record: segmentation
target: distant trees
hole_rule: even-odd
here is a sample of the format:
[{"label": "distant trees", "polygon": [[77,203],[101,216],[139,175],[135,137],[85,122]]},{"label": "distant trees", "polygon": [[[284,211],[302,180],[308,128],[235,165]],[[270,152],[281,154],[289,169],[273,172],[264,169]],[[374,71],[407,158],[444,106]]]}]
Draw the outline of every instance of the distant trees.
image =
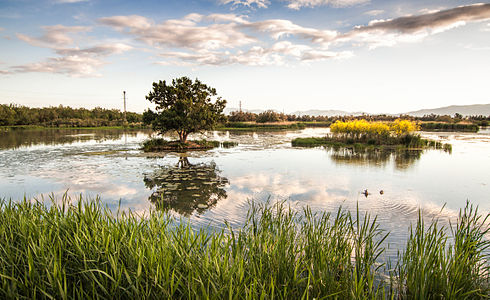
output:
[{"label": "distant trees", "polygon": [[257,123],[277,122],[281,122],[287,120],[287,118],[284,114],[275,112],[276,111],[271,110],[267,110],[257,115],[256,120]]},{"label": "distant trees", "polygon": [[[11,104],[0,104],[0,126],[31,125],[58,127],[87,127],[110,126],[119,126],[123,125],[123,112],[116,109],[105,109],[98,107],[91,109],[66,107],[61,105],[56,107],[33,108]],[[127,112],[127,119],[129,124],[141,124],[142,120],[142,114]]]},{"label": "distant trees", "polygon": [[257,115],[257,114],[249,112],[237,111],[232,111],[228,117],[228,121],[233,122],[249,122],[256,121]]},{"label": "distant trees", "polygon": [[173,80],[170,86],[166,81],[153,82],[153,89],[145,98],[156,105],[156,113],[149,109],[143,113],[143,119],[146,124],[151,124],[154,130],[163,133],[170,131],[175,131],[178,133],[180,142],[185,143],[190,133],[213,129],[219,123],[224,122],[226,118],[223,113],[227,101],[218,96],[213,103],[213,99],[217,94],[215,89],[204,84],[197,79],[193,81],[187,77],[182,77]]}]

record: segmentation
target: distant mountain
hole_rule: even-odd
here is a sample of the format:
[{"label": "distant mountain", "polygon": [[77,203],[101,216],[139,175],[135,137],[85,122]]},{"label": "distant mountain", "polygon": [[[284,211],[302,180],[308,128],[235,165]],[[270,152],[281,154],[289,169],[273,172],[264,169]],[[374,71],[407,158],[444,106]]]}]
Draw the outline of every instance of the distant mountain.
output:
[{"label": "distant mountain", "polygon": [[314,116],[329,116],[327,117],[336,116],[356,115],[361,115],[364,113],[362,112],[350,112],[339,110],[309,110],[305,111],[296,111],[291,113],[291,114],[299,116],[307,115]]},{"label": "distant mountain", "polygon": [[[455,112],[464,116],[479,115],[490,116],[490,104],[475,104],[473,105],[455,105],[430,109],[424,109],[396,114],[386,114],[395,116],[402,115],[421,116],[433,114],[438,115],[447,115],[454,116]],[[348,115],[359,116],[363,114],[369,115],[371,113],[359,112],[350,112],[339,110],[313,110],[299,111],[295,111],[287,114],[293,114],[299,116],[307,115],[314,116],[350,116]],[[260,109],[242,109],[246,112],[250,112],[258,114],[265,111]],[[238,108],[225,108],[225,114],[228,114],[233,111],[238,111]],[[281,112],[276,110],[274,111]]]},{"label": "distant mountain", "polygon": [[453,116],[456,112],[464,116],[476,115],[480,115],[489,116],[490,114],[490,104],[475,104],[473,105],[455,105],[444,107],[429,109],[425,109],[403,113],[405,114],[415,116],[421,116],[433,114],[438,115],[448,115]]}]

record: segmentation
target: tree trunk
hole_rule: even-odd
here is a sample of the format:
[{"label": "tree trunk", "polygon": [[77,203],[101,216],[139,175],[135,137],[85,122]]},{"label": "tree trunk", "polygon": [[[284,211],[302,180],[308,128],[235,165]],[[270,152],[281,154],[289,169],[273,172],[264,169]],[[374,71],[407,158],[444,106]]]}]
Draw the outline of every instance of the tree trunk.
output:
[{"label": "tree trunk", "polygon": [[179,135],[180,143],[186,143],[187,138],[188,134],[188,133],[184,131],[180,131],[182,132],[179,132]]}]

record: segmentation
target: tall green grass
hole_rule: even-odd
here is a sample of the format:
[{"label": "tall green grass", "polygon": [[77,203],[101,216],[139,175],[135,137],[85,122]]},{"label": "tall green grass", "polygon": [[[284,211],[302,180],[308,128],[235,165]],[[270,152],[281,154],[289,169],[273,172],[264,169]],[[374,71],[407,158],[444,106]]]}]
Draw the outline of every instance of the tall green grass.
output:
[{"label": "tall green grass", "polygon": [[489,242],[483,239],[489,228],[471,207],[462,211],[459,221],[453,228],[455,246],[447,248],[445,235],[435,223],[426,230],[421,218],[414,229],[390,283],[383,280],[380,258],[384,254],[386,233],[381,230],[376,219],[358,212],[353,214],[341,209],[334,213],[313,214],[309,207],[298,213],[282,203],[270,204],[251,203],[246,222],[242,228],[235,229],[225,223],[222,230],[192,229],[188,222],[181,222],[159,212],[149,212],[144,218],[132,213],[111,212],[98,201],[84,201],[80,198],[72,204],[65,198],[61,204],[46,205],[38,202],[24,202],[0,201],[0,298],[104,298],[241,299],[300,299],[327,298],[348,299],[419,298],[427,296],[434,298],[475,297],[484,295],[488,286],[488,257],[483,253]]}]

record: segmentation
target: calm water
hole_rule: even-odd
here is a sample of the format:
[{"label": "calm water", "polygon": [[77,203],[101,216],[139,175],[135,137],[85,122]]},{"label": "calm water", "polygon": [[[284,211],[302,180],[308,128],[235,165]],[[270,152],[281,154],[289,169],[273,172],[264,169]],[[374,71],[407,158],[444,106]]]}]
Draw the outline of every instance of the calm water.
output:
[{"label": "calm water", "polygon": [[[149,131],[89,130],[67,130],[13,131],[0,133],[0,197],[18,200],[26,196],[40,199],[52,193],[59,199],[65,191],[72,196],[82,194],[88,197],[100,195],[103,202],[116,210],[120,201],[122,208],[142,213],[151,209],[166,209],[177,215],[188,216],[195,226],[218,226],[226,218],[234,227],[243,224],[249,201],[285,200],[298,210],[306,204],[316,211],[336,211],[340,205],[351,210],[358,204],[361,211],[377,215],[382,228],[391,231],[389,241],[392,252],[404,244],[409,224],[416,219],[418,208],[422,208],[428,217],[454,218],[467,200],[479,205],[481,212],[490,212],[490,131],[484,130],[479,133],[423,133],[425,137],[453,144],[452,154],[437,150],[415,151],[400,153],[384,153],[358,154],[347,151],[336,151],[319,148],[307,149],[291,148],[290,139],[301,136],[323,136],[329,129],[316,128],[287,132],[244,133],[212,132],[206,135],[207,139],[236,141],[240,146],[233,148],[219,148],[205,152],[169,153],[156,156],[142,153],[139,149],[140,143],[149,137]],[[366,189],[371,193],[366,197],[360,192]]]}]

